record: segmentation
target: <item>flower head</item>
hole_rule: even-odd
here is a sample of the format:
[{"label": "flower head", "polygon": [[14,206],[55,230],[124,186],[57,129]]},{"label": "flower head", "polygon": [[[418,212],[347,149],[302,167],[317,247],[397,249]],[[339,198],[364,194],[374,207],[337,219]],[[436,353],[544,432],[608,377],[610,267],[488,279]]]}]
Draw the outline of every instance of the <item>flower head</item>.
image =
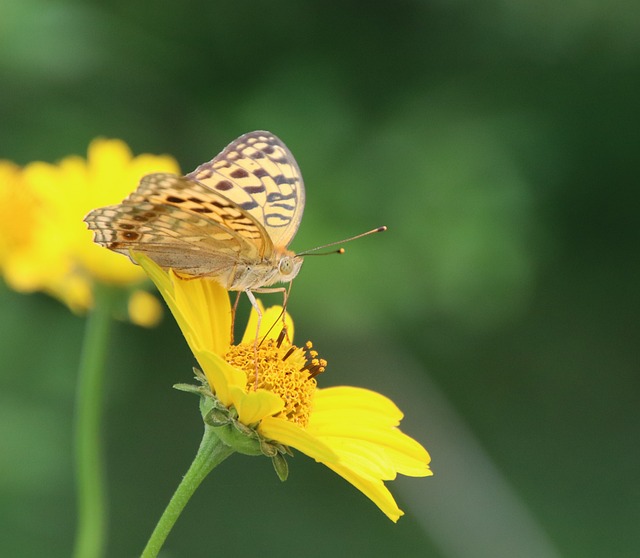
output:
[{"label": "flower head", "polygon": [[227,292],[215,281],[197,278],[183,279],[170,270],[166,272],[141,254],[135,257],[154,282],[167,302],[202,370],[211,393],[225,409],[232,410],[240,425],[254,429],[261,439],[283,447],[295,448],[325,465],[343,477],[366,495],[394,522],[403,514],[383,482],[395,478],[398,473],[410,476],[430,476],[429,454],[419,443],[400,431],[398,425],[404,414],[387,397],[369,390],[353,387],[318,388],[315,377],[327,366],[309,342],[300,348],[293,344],[294,327],[289,314],[284,314],[285,328],[270,327],[282,319],[282,308],[277,306],[264,310],[259,331],[255,311],[251,316],[242,342],[233,346],[231,339],[231,307]]},{"label": "flower head", "polygon": [[[0,270],[9,286],[21,292],[44,291],[60,299],[75,311],[82,311],[92,306],[92,290],[95,282],[111,285],[136,292],[137,287],[145,278],[144,272],[124,258],[99,247],[92,242],[92,235],[83,222],[84,215],[95,207],[118,202],[136,186],[141,176],[156,171],[178,172],[178,166],[172,158],[165,156],[140,155],[134,158],[125,143],[119,140],[98,139],[89,144],[87,160],[76,156],[67,157],[58,163],[33,162],[22,168],[8,161],[0,161]],[[153,321],[159,307],[153,298],[138,295],[129,301],[130,317],[133,321],[143,324]]]}]

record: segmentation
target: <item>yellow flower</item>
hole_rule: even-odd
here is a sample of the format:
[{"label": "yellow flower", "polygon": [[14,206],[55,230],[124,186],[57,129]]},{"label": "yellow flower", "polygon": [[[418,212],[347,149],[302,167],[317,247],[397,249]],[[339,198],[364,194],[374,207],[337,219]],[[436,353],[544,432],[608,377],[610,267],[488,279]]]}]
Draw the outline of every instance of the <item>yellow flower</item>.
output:
[{"label": "yellow flower", "polygon": [[[287,314],[287,336],[277,327],[267,330],[281,319],[282,308],[277,306],[264,311],[258,336],[267,338],[256,348],[257,317],[253,312],[240,345],[230,344],[231,308],[227,292],[215,281],[204,279],[182,279],[172,271],[166,272],[141,254],[135,256],[163,295],[204,373],[212,393],[227,408],[234,409],[241,423],[256,430],[262,438],[284,446],[295,448],[329,467],[365,494],[394,522],[403,514],[383,482],[394,479],[398,473],[410,476],[430,476],[429,454],[418,442],[401,432],[398,427],[403,415],[391,400],[373,391],[354,387],[317,388],[315,376],[327,365],[308,343],[303,349],[293,345],[293,323]],[[256,381],[256,355],[258,359],[258,377]]]},{"label": "yellow flower", "polygon": [[[134,157],[125,143],[119,140],[96,139],[89,145],[87,160],[77,156],[67,157],[57,164],[34,162],[22,168],[8,161],[0,161],[0,270],[9,286],[21,292],[44,291],[60,299],[74,311],[83,311],[92,306],[94,282],[135,290],[145,278],[144,272],[125,258],[95,245],[92,241],[92,234],[83,222],[83,216],[96,207],[118,203],[134,189],[143,175],[161,171],[179,173],[178,165],[171,157],[146,155]],[[152,297],[138,298],[133,302],[136,313],[134,318],[137,323],[149,324],[158,317],[159,303]]]}]

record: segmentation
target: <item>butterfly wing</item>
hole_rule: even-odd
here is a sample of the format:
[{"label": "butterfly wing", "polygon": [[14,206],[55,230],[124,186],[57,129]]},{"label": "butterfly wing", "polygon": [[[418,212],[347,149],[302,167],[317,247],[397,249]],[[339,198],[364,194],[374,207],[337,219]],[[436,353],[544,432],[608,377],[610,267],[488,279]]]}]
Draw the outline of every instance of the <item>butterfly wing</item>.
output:
[{"label": "butterfly wing", "polygon": [[241,261],[250,263],[269,256],[273,250],[273,246],[265,230],[255,218],[232,201],[202,185],[187,178],[165,173],[156,173],[143,177],[136,191],[118,205],[104,207],[91,211],[85,218],[89,228],[95,232],[94,242],[129,257],[130,251],[145,253],[160,266],[195,276],[210,276],[218,279],[224,284],[237,263]]},{"label": "butterfly wing", "polygon": [[187,177],[204,185],[213,191],[218,192],[252,216],[263,226],[274,245],[282,247],[288,246],[298,229],[303,214],[305,199],[304,183],[298,166],[292,154],[281,140],[271,133],[264,131],[255,131],[243,135],[230,144],[212,160],[201,165],[191,173]]}]

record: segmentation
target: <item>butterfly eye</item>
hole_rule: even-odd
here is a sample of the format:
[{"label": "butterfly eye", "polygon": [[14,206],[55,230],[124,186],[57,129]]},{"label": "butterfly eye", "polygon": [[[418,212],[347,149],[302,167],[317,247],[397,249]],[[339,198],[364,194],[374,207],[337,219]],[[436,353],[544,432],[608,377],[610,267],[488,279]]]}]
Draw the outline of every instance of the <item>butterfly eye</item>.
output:
[{"label": "butterfly eye", "polygon": [[279,265],[279,270],[281,274],[286,276],[292,273],[294,268],[293,262],[290,257],[285,257],[280,260]]}]

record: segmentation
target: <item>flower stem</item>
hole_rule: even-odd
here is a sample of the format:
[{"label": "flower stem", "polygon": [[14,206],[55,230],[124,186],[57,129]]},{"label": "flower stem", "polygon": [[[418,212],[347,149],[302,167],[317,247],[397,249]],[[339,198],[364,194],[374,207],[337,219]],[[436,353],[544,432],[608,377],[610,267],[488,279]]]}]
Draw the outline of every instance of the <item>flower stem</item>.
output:
[{"label": "flower stem", "polygon": [[106,519],[101,422],[103,406],[103,392],[105,361],[112,318],[111,314],[114,292],[105,287],[96,285],[94,307],[87,320],[79,369],[76,397],[75,428],[75,456],[78,518],[74,552],[75,558],[98,558],[104,555]]},{"label": "flower stem", "polygon": [[187,472],[173,495],[155,528],[140,558],[156,558],[170,532],[192,495],[207,475],[219,464],[235,451],[222,442],[212,427],[205,425],[205,432],[196,456]]}]

